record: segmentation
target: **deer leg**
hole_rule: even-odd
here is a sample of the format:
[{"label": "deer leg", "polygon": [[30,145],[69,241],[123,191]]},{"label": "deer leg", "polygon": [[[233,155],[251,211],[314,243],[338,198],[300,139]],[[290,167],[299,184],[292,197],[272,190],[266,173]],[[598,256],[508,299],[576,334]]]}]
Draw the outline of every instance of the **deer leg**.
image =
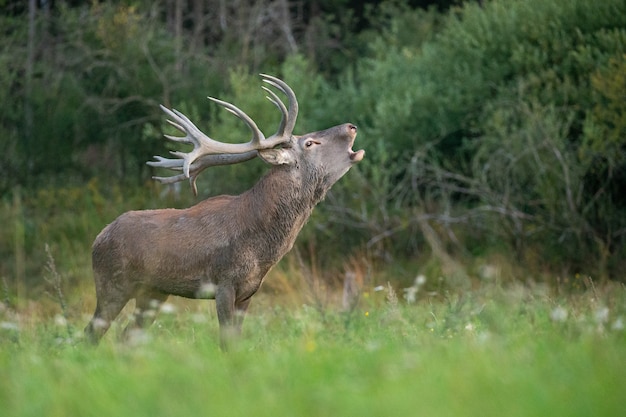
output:
[{"label": "deer leg", "polygon": [[152,291],[141,291],[135,298],[135,310],[133,314],[134,318],[132,322],[127,325],[123,332],[122,338],[126,339],[131,331],[149,327],[154,321],[160,306],[168,297],[168,295],[160,292]]},{"label": "deer leg", "polygon": [[220,285],[217,290],[215,298],[220,331],[220,341],[222,350],[227,351],[230,344],[236,335],[235,318],[235,292],[234,288],[222,285]]},{"label": "deer leg", "polygon": [[246,300],[241,302],[235,303],[234,319],[233,322],[234,327],[234,331],[236,335],[240,335],[242,331],[242,327],[245,315],[250,303],[250,297]]},{"label": "deer leg", "polygon": [[92,344],[98,344],[103,335],[107,332],[112,322],[117,316],[129,300],[129,297],[125,296],[119,297],[108,297],[107,301],[103,301],[103,297],[98,297],[97,305],[93,317],[87,326],[84,331],[87,338]]}]

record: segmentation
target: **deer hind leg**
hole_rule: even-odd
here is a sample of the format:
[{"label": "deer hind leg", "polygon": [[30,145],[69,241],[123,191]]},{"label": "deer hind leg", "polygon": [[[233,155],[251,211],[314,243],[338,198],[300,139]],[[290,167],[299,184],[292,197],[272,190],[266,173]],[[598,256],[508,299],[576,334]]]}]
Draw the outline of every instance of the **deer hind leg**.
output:
[{"label": "deer hind leg", "polygon": [[100,340],[110,327],[111,323],[119,314],[129,300],[131,298],[127,295],[117,294],[117,296],[108,295],[107,297],[100,295],[97,300],[97,305],[93,317],[87,326],[84,331],[87,338],[92,344],[98,344]]},{"label": "deer hind leg", "polygon": [[124,330],[122,337],[126,339],[135,331],[147,328],[153,323],[159,310],[160,305],[168,299],[168,294],[150,290],[143,290],[135,296],[136,303],[132,321],[128,324]]}]

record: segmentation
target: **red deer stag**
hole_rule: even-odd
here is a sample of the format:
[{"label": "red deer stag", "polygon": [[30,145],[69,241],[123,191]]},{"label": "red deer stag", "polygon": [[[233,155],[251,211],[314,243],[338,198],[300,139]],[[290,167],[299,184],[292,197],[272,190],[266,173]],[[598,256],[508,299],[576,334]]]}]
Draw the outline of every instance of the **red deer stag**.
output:
[{"label": "red deer stag", "polygon": [[130,324],[134,327],[148,326],[153,320],[155,309],[171,295],[193,298],[215,299],[222,345],[226,347],[229,337],[240,333],[244,315],[252,297],[258,290],[269,270],[291,249],[298,234],[309,217],[315,205],[323,199],[327,191],[356,163],[364,158],[364,150],[351,150],[358,130],[355,125],[348,123],[300,136],[292,135],[298,111],[296,96],[288,85],[275,77],[262,74],[262,80],[284,94],[288,101],[288,108],[270,88],[261,87],[269,94],[267,98],[282,111],[282,118],[277,132],[267,139],[249,116],[232,104],[208,97],[244,121],[252,132],[252,139],[247,143],[232,144],[219,142],[205,135],[183,113],[160,106],[171,119],[167,121],[183,133],[185,137],[165,136],[171,140],[194,145],[189,153],[172,152],[176,159],[158,157],[148,165],[182,171],[178,176],[154,178],[163,183],[173,183],[189,179],[193,192],[197,195],[196,182],[198,174],[207,167],[242,162],[258,156],[273,167],[251,189],[237,196],[223,195],[209,198],[187,209],[163,209],[126,212],[103,229],[94,241],[92,256],[97,302],[93,318],[85,329],[87,338],[96,344],[130,299],[136,299],[135,320]]}]

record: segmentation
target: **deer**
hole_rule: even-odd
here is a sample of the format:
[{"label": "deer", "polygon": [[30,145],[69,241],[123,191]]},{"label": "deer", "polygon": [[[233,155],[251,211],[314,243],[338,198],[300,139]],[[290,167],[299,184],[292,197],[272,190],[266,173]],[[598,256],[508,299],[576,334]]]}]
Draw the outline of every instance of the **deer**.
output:
[{"label": "deer", "polygon": [[[323,200],[328,190],[356,164],[364,158],[365,150],[352,151],[358,129],[353,123],[346,123],[323,130],[299,135],[292,134],[298,113],[298,103],[295,93],[284,81],[266,74],[260,74],[267,99],[281,111],[281,120],[275,134],[266,138],[251,118],[235,105],[212,97],[208,98],[242,120],[252,132],[252,138],[247,143],[226,143],[215,140],[200,131],[187,116],[176,110],[160,106],[168,117],[167,121],[185,136],[164,135],[168,140],[194,146],[189,152],[170,151],[174,158],[155,157],[147,165],[173,170],[179,173],[166,177],[152,177],[164,185],[188,180],[193,193],[197,198],[197,177],[204,169],[214,166],[240,163],[258,157],[272,167],[251,188],[239,195],[222,195],[210,197],[188,208],[127,211],[106,226],[96,237],[92,247],[92,264],[96,296],[95,313],[85,329],[86,339],[97,345],[115,319],[130,300],[135,299],[134,317],[121,334],[148,327],[155,320],[155,313],[170,295],[194,299],[215,299],[221,348],[227,349],[231,340],[240,335],[244,317],[252,297],[260,288],[267,274],[292,248],[299,233],[309,218],[315,206]],[[287,100],[287,107],[274,91],[284,94]]]}]

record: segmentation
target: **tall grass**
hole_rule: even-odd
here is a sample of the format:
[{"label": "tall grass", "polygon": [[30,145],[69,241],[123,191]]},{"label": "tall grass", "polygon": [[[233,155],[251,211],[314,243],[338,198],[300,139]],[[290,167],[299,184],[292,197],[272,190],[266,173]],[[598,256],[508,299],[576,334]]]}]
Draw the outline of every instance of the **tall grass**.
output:
[{"label": "tall grass", "polygon": [[266,291],[257,296],[244,326],[244,335],[231,352],[219,351],[217,324],[213,304],[172,299],[147,333],[123,343],[115,338],[124,321],[123,316],[97,349],[83,344],[80,336],[85,317],[69,317],[70,324],[38,314],[36,309],[17,314],[3,305],[0,314],[0,402],[3,416],[99,416],[103,415],[164,416],[177,415],[340,416],[461,415],[496,416],[556,415],[561,416],[623,416],[623,387],[626,383],[626,332],[626,292],[623,287],[592,288],[564,298],[540,286],[504,287],[491,284],[460,296],[419,292],[410,304],[390,287],[364,288],[358,307],[346,312],[329,305],[322,309],[312,304],[287,303]]},{"label": "tall grass", "polygon": [[[578,275],[554,280],[562,285],[549,288],[524,278],[528,272],[517,270],[505,259],[476,260],[476,265],[465,265],[476,288],[457,294],[446,290],[443,267],[420,268],[425,275],[414,280],[417,262],[398,263],[381,271],[367,255],[347,257],[333,270],[320,268],[314,246],[309,254],[298,248],[272,271],[260,293],[254,297],[241,340],[229,353],[220,352],[214,302],[170,299],[152,327],[122,343],[117,337],[130,317],[126,309],[97,349],[84,344],[82,333],[95,304],[89,261],[89,245],[100,229],[126,209],[190,204],[173,196],[160,196],[153,188],[128,200],[115,188],[104,194],[95,182],[86,189],[66,187],[3,200],[0,216],[15,227],[1,230],[0,252],[20,250],[24,257],[0,271],[0,416],[202,415],[341,416],[361,415],[506,416],[548,415],[571,416],[619,416],[623,408],[622,388],[626,383],[626,331],[626,289],[616,284],[596,288],[591,279]],[[341,280],[350,275],[360,290],[345,308],[341,308]],[[28,288],[16,304],[14,276],[21,267]]]}]

